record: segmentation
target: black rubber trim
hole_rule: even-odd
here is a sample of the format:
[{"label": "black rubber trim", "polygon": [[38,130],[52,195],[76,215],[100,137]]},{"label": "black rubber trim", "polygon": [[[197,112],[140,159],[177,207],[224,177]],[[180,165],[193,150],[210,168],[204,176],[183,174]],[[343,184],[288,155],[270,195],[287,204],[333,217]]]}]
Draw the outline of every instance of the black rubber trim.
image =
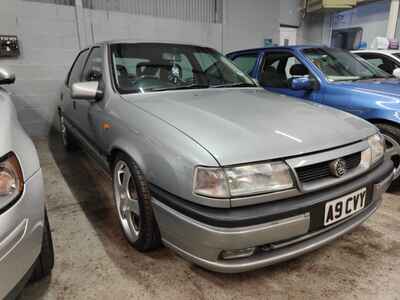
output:
[{"label": "black rubber trim", "polygon": [[324,208],[324,203],[330,200],[343,196],[363,187],[367,187],[367,193],[369,194],[366,205],[371,204],[373,184],[378,183],[389,176],[393,169],[393,164],[390,160],[385,162],[367,174],[344,184],[312,193],[278,201],[243,207],[231,208],[216,208],[203,206],[180,198],[154,185],[150,185],[150,189],[154,197],[159,201],[168,206],[189,217],[209,225],[221,227],[230,227],[230,228],[255,225],[286,218],[309,212],[311,216],[310,230],[316,230],[322,227]]}]

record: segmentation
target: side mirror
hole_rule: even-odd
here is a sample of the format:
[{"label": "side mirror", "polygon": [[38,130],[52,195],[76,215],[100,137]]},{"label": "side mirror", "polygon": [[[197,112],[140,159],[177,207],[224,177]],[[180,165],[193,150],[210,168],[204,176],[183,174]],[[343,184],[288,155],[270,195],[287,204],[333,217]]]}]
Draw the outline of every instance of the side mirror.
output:
[{"label": "side mirror", "polygon": [[15,77],[14,73],[12,73],[3,68],[0,68],[0,85],[7,84],[13,84],[15,81]]},{"label": "side mirror", "polygon": [[395,70],[394,68],[392,75],[397,78],[400,79],[400,68],[396,68]]},{"label": "side mirror", "polygon": [[315,80],[311,79],[308,77],[296,77],[298,78],[294,78],[290,81],[290,85],[291,89],[296,90],[313,90],[315,87]]},{"label": "side mirror", "polygon": [[103,93],[99,88],[99,82],[97,81],[88,81],[86,82],[78,82],[73,84],[72,87],[72,91],[71,96],[73,99],[94,100],[98,100],[102,98],[103,94]]}]

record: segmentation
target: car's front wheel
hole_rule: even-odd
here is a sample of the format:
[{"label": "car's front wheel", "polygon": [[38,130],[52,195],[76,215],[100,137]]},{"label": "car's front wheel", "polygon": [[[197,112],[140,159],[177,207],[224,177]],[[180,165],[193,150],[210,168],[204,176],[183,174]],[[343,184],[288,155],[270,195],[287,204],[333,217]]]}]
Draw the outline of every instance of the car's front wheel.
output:
[{"label": "car's front wheel", "polygon": [[151,201],[151,195],[147,183],[143,174],[135,162],[127,155],[123,153],[119,153],[115,159],[112,167],[113,173],[113,187],[115,204],[120,223],[124,234],[128,241],[139,251],[145,251],[157,248],[160,244],[160,233],[153,212]]},{"label": "car's front wheel", "polygon": [[386,149],[385,156],[393,161],[396,170],[395,177],[392,183],[392,186],[400,186],[400,173],[399,175],[400,169],[400,128],[387,124],[378,123],[380,124],[375,124],[380,130],[383,135],[385,139]]}]

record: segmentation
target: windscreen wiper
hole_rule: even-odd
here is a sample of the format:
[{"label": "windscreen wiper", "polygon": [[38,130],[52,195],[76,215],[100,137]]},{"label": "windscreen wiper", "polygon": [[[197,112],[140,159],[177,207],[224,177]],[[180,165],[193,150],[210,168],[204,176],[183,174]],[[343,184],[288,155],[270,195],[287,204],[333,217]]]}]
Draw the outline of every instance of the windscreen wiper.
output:
[{"label": "windscreen wiper", "polygon": [[167,87],[157,88],[153,88],[148,91],[159,91],[176,90],[192,89],[201,88],[209,88],[210,86],[206,84],[190,84],[192,85],[179,86]]},{"label": "windscreen wiper", "polygon": [[210,87],[212,88],[217,88],[234,87],[257,87],[257,86],[253,84],[240,82],[241,83],[232,83],[228,84],[214,85]]}]

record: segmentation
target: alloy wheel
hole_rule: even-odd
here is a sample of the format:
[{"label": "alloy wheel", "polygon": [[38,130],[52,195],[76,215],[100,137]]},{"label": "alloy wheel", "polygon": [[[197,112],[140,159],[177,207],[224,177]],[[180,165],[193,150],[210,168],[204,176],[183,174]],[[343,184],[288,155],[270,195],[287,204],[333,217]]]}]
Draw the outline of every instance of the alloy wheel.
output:
[{"label": "alloy wheel", "polygon": [[140,214],[138,193],[135,184],[134,179],[128,165],[123,161],[118,161],[115,166],[114,171],[114,177],[113,184],[116,206],[121,225],[128,240],[133,243],[139,238],[140,228]]}]

